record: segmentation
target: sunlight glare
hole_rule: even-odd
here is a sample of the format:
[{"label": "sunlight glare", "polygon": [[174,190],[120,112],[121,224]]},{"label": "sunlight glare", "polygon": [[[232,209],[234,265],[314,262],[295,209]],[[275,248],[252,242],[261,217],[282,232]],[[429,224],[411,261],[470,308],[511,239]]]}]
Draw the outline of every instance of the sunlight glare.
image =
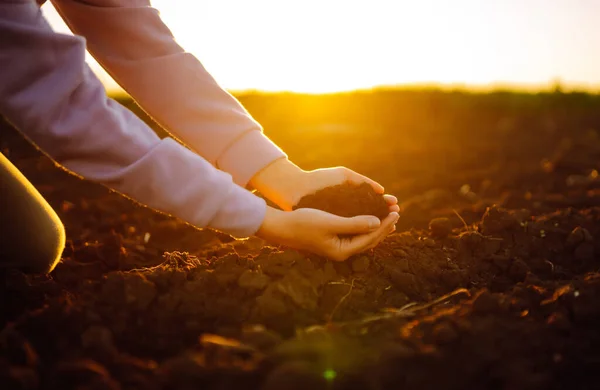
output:
[{"label": "sunlight glare", "polygon": [[[195,55],[224,87],[235,90],[258,89],[268,91],[327,92],[368,88],[373,86],[423,83],[482,85],[498,83],[546,85],[559,77],[567,84],[590,86],[600,85],[600,29],[591,16],[594,10],[600,11],[600,3],[582,0],[576,4],[568,0],[506,0],[502,2],[486,2],[475,0],[440,1],[378,0],[367,2],[352,0],[306,0],[302,2],[286,2],[271,0],[170,1],[156,0],[152,2],[180,44]],[[58,16],[52,15],[51,6],[43,6],[54,27],[61,25]]]}]

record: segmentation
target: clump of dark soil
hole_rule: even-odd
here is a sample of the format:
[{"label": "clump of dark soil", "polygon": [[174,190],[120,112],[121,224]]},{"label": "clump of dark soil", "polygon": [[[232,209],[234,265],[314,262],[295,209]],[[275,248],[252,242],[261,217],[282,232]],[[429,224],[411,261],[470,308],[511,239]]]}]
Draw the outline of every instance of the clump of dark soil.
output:
[{"label": "clump of dark soil", "polygon": [[436,218],[431,220],[429,224],[429,228],[431,236],[435,238],[444,238],[448,236],[451,232],[453,228],[451,221],[447,218]]},{"label": "clump of dark soil", "polygon": [[377,194],[369,184],[365,183],[358,185],[349,183],[345,183],[320,190],[312,194],[304,196],[293,209],[304,208],[311,208],[323,210],[332,214],[344,217],[353,217],[359,215],[372,215],[377,217],[382,221],[389,213],[388,205],[381,194]]}]

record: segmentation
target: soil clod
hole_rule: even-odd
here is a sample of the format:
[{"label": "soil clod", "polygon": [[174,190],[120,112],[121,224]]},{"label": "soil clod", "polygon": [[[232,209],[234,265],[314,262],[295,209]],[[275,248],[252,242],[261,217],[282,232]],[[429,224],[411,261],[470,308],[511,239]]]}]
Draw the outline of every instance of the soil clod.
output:
[{"label": "soil clod", "polygon": [[430,221],[429,226],[430,233],[432,237],[442,239],[447,237],[452,231],[453,226],[449,218],[436,218]]},{"label": "soil clod", "polygon": [[313,194],[307,195],[302,198],[294,208],[312,208],[322,210],[343,217],[351,217],[361,215],[372,215],[377,217],[382,221],[389,213],[388,206],[382,195],[376,193],[370,185],[366,183],[356,185],[347,183],[330,187],[320,190]]}]

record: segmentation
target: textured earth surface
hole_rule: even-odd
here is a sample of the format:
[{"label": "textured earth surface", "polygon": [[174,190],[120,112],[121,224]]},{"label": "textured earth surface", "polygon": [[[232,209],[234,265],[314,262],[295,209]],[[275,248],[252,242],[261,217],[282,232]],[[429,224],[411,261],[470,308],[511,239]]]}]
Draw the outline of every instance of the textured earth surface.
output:
[{"label": "textured earth surface", "polygon": [[[348,147],[340,151],[336,162],[372,176],[402,200],[399,229],[376,248],[339,264],[252,238],[241,242],[211,230],[200,230],[137,205],[100,186],[80,180],[61,171],[4,123],[0,129],[0,147],[52,204],[66,224],[68,243],[61,262],[51,275],[28,275],[9,269],[0,272],[0,388],[7,389],[198,389],[403,389],[593,389],[600,379],[600,244],[600,136],[592,127],[600,124],[596,113],[550,107],[516,113],[505,107],[496,107],[486,123],[474,115],[457,124],[450,138],[447,128],[431,126],[428,133],[389,134],[367,136],[347,130]],[[273,135],[296,162],[308,168],[329,162],[331,146],[339,143],[339,133],[318,130],[321,143],[308,155],[293,146],[301,135],[289,127],[289,139]],[[382,152],[357,161],[358,144],[376,144]],[[305,139],[317,136],[306,132]]]}]

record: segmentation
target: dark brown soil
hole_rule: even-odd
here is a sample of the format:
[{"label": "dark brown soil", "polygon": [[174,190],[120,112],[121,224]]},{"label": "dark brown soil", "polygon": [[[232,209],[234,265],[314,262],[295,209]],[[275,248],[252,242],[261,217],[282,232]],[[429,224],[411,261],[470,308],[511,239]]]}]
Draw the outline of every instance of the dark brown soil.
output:
[{"label": "dark brown soil", "polygon": [[[392,126],[376,157],[352,168],[371,175],[401,198],[402,217],[395,232],[372,251],[340,263],[274,246],[255,238],[240,242],[209,230],[200,230],[136,205],[102,187],[76,179],[55,167],[4,124],[0,131],[0,148],[30,179],[55,208],[67,227],[68,243],[61,262],[51,276],[27,275],[13,269],[0,272],[0,389],[308,389],[594,389],[600,381],[600,195],[600,138],[590,126],[600,126],[597,106],[589,117],[584,109],[571,113],[562,105],[537,113],[544,121],[508,109],[488,108],[488,115],[507,116],[514,125],[496,125],[477,116],[484,107],[473,110],[472,127],[457,127],[446,137],[447,129],[430,126],[426,147],[400,150],[404,145],[418,144],[417,132],[396,142]],[[323,165],[340,137],[320,132],[317,155]],[[297,138],[291,134],[288,143],[279,142],[301,166],[309,165],[315,155],[294,154]],[[339,153],[337,163],[351,166],[364,144],[351,144]],[[544,125],[555,119],[557,128]]]},{"label": "dark brown soil", "polygon": [[361,215],[372,215],[377,217],[382,221],[389,213],[388,206],[382,195],[376,193],[370,185],[366,183],[358,185],[347,183],[330,187],[317,191],[316,193],[304,196],[293,209],[304,208],[311,208],[323,210],[336,215],[344,217],[351,217]]}]

